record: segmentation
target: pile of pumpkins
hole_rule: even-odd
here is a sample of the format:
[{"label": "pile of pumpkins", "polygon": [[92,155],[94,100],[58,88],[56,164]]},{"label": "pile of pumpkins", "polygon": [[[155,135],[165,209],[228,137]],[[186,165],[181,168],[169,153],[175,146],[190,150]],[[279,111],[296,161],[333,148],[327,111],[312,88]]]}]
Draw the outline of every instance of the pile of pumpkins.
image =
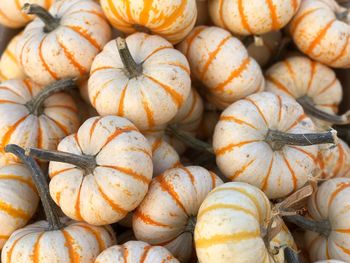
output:
[{"label": "pile of pumpkins", "polygon": [[0,61],[0,241],[1,263],[68,263],[155,263],[306,262],[350,262],[350,148],[337,134],[337,130],[347,133],[350,113],[337,114],[345,86],[338,80],[335,69],[350,69],[350,6],[348,1],[320,0],[0,0],[0,25],[19,31],[2,53]]}]

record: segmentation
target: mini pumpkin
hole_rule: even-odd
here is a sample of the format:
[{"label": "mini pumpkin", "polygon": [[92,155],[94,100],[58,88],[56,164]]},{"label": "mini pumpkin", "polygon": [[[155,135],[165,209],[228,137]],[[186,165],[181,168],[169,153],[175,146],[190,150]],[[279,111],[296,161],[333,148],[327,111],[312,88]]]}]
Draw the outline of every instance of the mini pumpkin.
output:
[{"label": "mini pumpkin", "polygon": [[22,35],[22,33],[21,33],[13,37],[2,54],[0,60],[0,82],[5,81],[11,79],[22,79],[26,78],[25,74],[17,58],[16,53],[16,46],[19,40]]},{"label": "mini pumpkin", "polygon": [[190,92],[191,85],[189,65],[186,59],[179,51],[175,50],[169,42],[158,36],[153,36],[143,33],[136,33],[124,39],[119,38],[108,43],[100,54],[94,60],[88,85],[90,101],[100,115],[116,115],[128,118],[141,130],[148,130],[157,126],[166,124],[176,115],[178,110],[185,102]]},{"label": "mini pumpkin", "polygon": [[270,202],[264,193],[256,187],[245,183],[233,182],[226,183],[212,190],[203,202],[199,210],[195,230],[195,246],[199,262],[211,263],[244,262],[249,262],[264,263],[269,262],[284,263],[284,255],[283,250],[274,251],[276,248],[288,246],[288,247],[295,248],[293,239],[287,228],[282,224],[282,229],[273,239],[269,238],[269,223],[272,219]]},{"label": "mini pumpkin", "polygon": [[312,121],[305,115],[301,106],[292,98],[267,92],[254,94],[229,106],[221,115],[214,132],[213,145],[218,166],[224,175],[232,181],[239,181],[249,183],[263,190],[270,199],[285,197],[304,185],[317,167],[317,156],[319,148],[316,144],[336,142],[336,133],[331,131],[326,133],[314,133],[316,129]]},{"label": "mini pumpkin", "polygon": [[174,44],[180,42],[192,29],[196,21],[197,16],[196,1],[192,0],[166,1],[159,0],[153,1],[149,1],[145,0],[137,1],[128,0],[124,1],[112,0],[101,0],[101,5],[108,19],[113,26],[123,32],[130,34],[139,31],[143,31],[155,34],[165,38]]},{"label": "mini pumpkin", "polygon": [[210,27],[200,26],[195,28],[179,46],[179,50],[186,56],[190,64],[192,72],[196,80],[201,82],[207,89],[207,96],[210,101],[214,99],[218,100],[224,105],[222,108],[237,100],[245,97],[253,93],[259,92],[264,89],[264,78],[260,68],[256,61],[249,56],[247,51],[241,42],[227,31],[217,27]]},{"label": "mini pumpkin", "polygon": [[290,21],[298,9],[301,1],[299,0],[253,0],[248,2],[243,0],[213,0],[209,2],[209,13],[214,24],[231,31],[236,34],[243,35],[258,35],[281,29]]},{"label": "mini pumpkin", "polygon": [[60,79],[70,77],[81,77],[88,73],[94,58],[102,49],[102,47],[111,39],[111,30],[99,5],[93,1],[87,0],[61,0],[54,3],[50,9],[49,12],[37,5],[25,5],[26,13],[34,14],[39,17],[29,24],[24,31],[23,36],[17,44],[17,55],[22,66],[27,75],[38,83],[45,85]]},{"label": "mini pumpkin", "polygon": [[199,166],[188,166],[190,167],[176,168],[168,170],[161,175],[154,178],[151,184],[149,191],[139,207],[135,210],[133,218],[133,228],[136,238],[154,245],[161,245],[166,247],[177,258],[182,262],[188,262],[191,256],[193,248],[193,232],[197,213],[200,205],[208,193],[222,182],[216,175]]},{"label": "mini pumpkin", "polygon": [[293,19],[290,24],[290,33],[294,41],[300,50],[315,60],[332,67],[343,68],[350,68],[350,32],[349,19],[347,15],[347,9],[340,6],[333,0],[324,1],[322,0],[303,0],[299,10]]}]

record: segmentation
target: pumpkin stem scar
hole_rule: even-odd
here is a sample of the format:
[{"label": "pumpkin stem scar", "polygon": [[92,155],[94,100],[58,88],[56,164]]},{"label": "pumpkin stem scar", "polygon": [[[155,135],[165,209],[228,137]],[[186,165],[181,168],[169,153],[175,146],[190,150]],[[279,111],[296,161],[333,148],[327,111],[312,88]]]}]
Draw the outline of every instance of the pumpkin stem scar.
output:
[{"label": "pumpkin stem scar", "polygon": [[44,208],[45,213],[49,226],[50,231],[63,229],[64,225],[60,220],[59,215],[54,202],[50,196],[49,188],[48,183],[46,177],[43,173],[36,161],[31,157],[26,155],[25,150],[19,146],[14,144],[10,144],[5,147],[5,151],[13,154],[17,156],[30,170],[32,174],[32,178],[35,184],[37,189]]},{"label": "pumpkin stem scar", "polygon": [[341,125],[345,125],[350,124],[350,111],[348,111],[342,115],[337,115],[328,113],[321,110],[315,107],[315,105],[311,99],[307,96],[305,96],[298,99],[297,100],[299,104],[301,104],[307,114],[315,118],[334,124]]},{"label": "pumpkin stem scar", "polygon": [[300,262],[297,252],[296,252],[291,248],[287,246],[287,247],[284,248],[284,257],[287,263],[298,263]]},{"label": "pumpkin stem scar", "polygon": [[137,77],[141,75],[143,70],[141,64],[137,64],[133,58],[126,42],[126,39],[121,37],[116,38],[116,42],[119,54],[122,61],[130,79],[133,78]]},{"label": "pumpkin stem scar", "polygon": [[189,233],[194,234],[195,227],[197,222],[197,218],[194,216],[190,216],[188,220],[188,222],[186,226],[185,227],[184,232],[191,232]]},{"label": "pumpkin stem scar", "polygon": [[75,80],[76,79],[65,79],[54,82],[46,87],[41,91],[38,94],[25,104],[31,114],[38,116],[42,113],[42,106],[46,99],[53,95],[53,94],[66,90],[72,89],[76,87]]},{"label": "pumpkin stem scar", "polygon": [[195,149],[208,152],[212,154],[214,154],[214,152],[213,147],[209,144],[196,138],[192,135],[187,132],[179,130],[175,125],[169,125],[166,129],[166,133],[171,136],[173,136],[188,146]]},{"label": "pumpkin stem scar", "polygon": [[88,155],[81,155],[64,152],[58,151],[52,151],[35,148],[27,148],[26,151],[27,155],[37,158],[41,160],[52,161],[72,164],[86,171],[87,174],[92,174],[97,165],[96,161],[94,156]]},{"label": "pumpkin stem scar", "polygon": [[45,9],[39,5],[26,3],[21,10],[27,14],[36,16],[45,24],[44,28],[44,32],[47,33],[54,31],[58,26],[59,28],[59,19],[55,18]]},{"label": "pumpkin stem scar", "polygon": [[316,221],[308,219],[300,215],[289,215],[287,216],[283,216],[284,220],[294,224],[306,230],[318,233],[326,237],[328,237],[330,234],[332,230],[329,220],[320,221]]}]

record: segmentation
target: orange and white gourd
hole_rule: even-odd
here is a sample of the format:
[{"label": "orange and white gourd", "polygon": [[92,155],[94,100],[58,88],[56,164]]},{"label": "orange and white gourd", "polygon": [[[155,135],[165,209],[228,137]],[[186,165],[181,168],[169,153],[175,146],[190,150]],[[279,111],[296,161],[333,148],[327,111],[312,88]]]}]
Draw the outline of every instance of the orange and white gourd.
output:
[{"label": "orange and white gourd", "polygon": [[23,27],[35,17],[31,16],[30,16],[22,12],[22,8],[24,4],[28,3],[33,4],[37,4],[45,8],[45,9],[49,9],[52,4],[53,4],[54,0],[2,0],[0,4],[0,24],[1,24],[7,27],[14,28],[18,28]]},{"label": "orange and white gourd", "polygon": [[62,0],[54,3],[49,11],[52,17],[50,28],[40,19],[36,19],[28,25],[24,31],[23,36],[17,44],[17,55],[22,66],[27,75],[38,83],[45,85],[59,79],[71,77],[81,77],[88,73],[94,58],[111,38],[111,30],[100,6],[96,3],[90,0]]},{"label": "orange and white gourd", "polygon": [[210,192],[203,202],[199,210],[195,230],[195,244],[198,260],[202,263],[220,263],[233,262],[247,262],[266,263],[271,262],[284,263],[282,248],[276,256],[270,252],[276,247],[283,246],[295,247],[294,242],[291,235],[288,230],[284,227],[280,233],[269,243],[267,248],[265,243],[268,224],[272,217],[270,202],[264,193],[256,187],[245,183],[233,182],[221,185]]},{"label": "orange and white gourd", "polygon": [[148,186],[151,181],[153,170],[151,150],[147,141],[132,123],[123,117],[112,116],[94,117],[85,121],[76,133],[68,136],[62,140],[58,146],[58,150],[78,155],[93,157],[96,164],[91,170],[80,168],[72,164],[60,162],[50,162],[49,169],[51,197],[67,216],[73,219],[87,222],[94,225],[103,225],[117,222],[137,207],[147,193]]},{"label": "orange and white gourd", "polygon": [[214,24],[239,35],[258,35],[281,29],[290,21],[298,9],[301,1],[299,0],[254,0],[250,1],[238,0],[213,0],[209,2],[209,13]]},{"label": "orange and white gourd", "polygon": [[196,21],[197,15],[196,0],[190,0],[166,1],[161,0],[151,1],[144,0],[138,1],[128,0],[124,1],[112,0],[101,0],[100,3],[108,19],[113,26],[114,27],[123,32],[130,34],[141,30],[150,32],[165,38],[169,41],[174,44],[179,42],[186,37],[193,27]]},{"label": "orange and white gourd", "polygon": [[148,130],[167,123],[177,114],[178,110],[185,102],[190,92],[191,87],[190,72],[188,63],[185,57],[178,51],[166,40],[156,35],[152,36],[144,33],[136,33],[126,38],[126,49],[130,51],[133,61],[138,69],[138,73],[133,75],[128,72],[127,67],[131,66],[130,64],[124,65],[117,46],[117,41],[112,41],[107,44],[104,49],[94,60],[88,85],[90,100],[100,115],[116,115],[128,118],[141,130]]},{"label": "orange and white gourd", "polygon": [[14,231],[24,226],[31,218],[35,213],[39,200],[35,186],[32,180],[30,171],[22,164],[19,163],[0,167],[0,248],[2,248],[5,242]]},{"label": "orange and white gourd", "polygon": [[145,198],[137,209],[135,210],[133,220],[133,228],[136,238],[154,245],[161,245],[166,247],[177,258],[182,262],[188,262],[193,252],[193,230],[195,223],[198,210],[202,202],[209,192],[223,182],[214,174],[199,166],[188,166],[190,167],[177,168],[168,170],[161,175],[154,178],[151,184],[150,189]]},{"label": "orange and white gourd", "polygon": [[339,68],[350,68],[350,32],[349,17],[347,16],[343,19],[337,17],[345,16],[342,14],[347,14],[347,9],[340,6],[333,0],[323,1],[325,0],[303,0],[299,10],[293,19],[290,24],[290,32],[295,43],[301,51],[313,59],[329,66]]},{"label": "orange and white gourd", "polygon": [[213,136],[213,143],[217,164],[222,173],[232,181],[239,181],[251,184],[263,190],[270,199],[281,198],[288,195],[304,185],[317,167],[316,159],[319,147],[314,145],[310,146],[276,145],[267,139],[272,131],[285,132],[290,134],[311,133],[315,131],[315,127],[311,120],[305,115],[301,106],[292,98],[267,92],[263,92],[249,96],[230,105],[221,115]]},{"label": "orange and white gourd", "polygon": [[16,55],[16,46],[22,34],[18,34],[11,40],[1,56],[0,61],[0,82],[5,81],[11,79],[23,79],[26,77],[24,72],[20,64]]},{"label": "orange and white gourd", "polygon": [[310,258],[312,262],[319,260],[334,259],[341,260],[346,262],[350,262],[350,257],[349,252],[350,248],[349,231],[350,233],[349,222],[349,208],[348,210],[350,194],[350,179],[346,178],[335,178],[324,182],[310,198],[308,204],[308,210],[312,220],[319,222],[328,222],[330,227],[330,232],[327,236],[317,233],[308,231],[305,235],[307,247],[309,252]]},{"label": "orange and white gourd", "polygon": [[166,248],[159,246],[152,246],[144,242],[140,241],[130,241],[120,245],[112,246],[104,251],[96,258],[95,263],[123,263],[127,262],[138,263],[180,263]]},{"label": "orange and white gourd", "polygon": [[194,29],[178,47],[182,53],[186,56],[189,61],[191,68],[191,72],[196,80],[200,81],[208,90],[208,98],[213,97],[225,104],[224,108],[233,102],[249,95],[264,90],[264,78],[260,68],[256,61],[249,56],[247,51],[241,42],[227,31],[217,27],[211,27],[199,26]]}]

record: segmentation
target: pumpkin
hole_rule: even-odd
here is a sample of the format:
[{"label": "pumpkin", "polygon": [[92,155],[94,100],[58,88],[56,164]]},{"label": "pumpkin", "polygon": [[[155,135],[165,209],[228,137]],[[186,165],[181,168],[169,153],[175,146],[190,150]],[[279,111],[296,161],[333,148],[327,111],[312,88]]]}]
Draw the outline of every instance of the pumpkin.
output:
[{"label": "pumpkin", "polygon": [[338,106],[342,98],[342,87],[333,70],[319,63],[304,57],[297,56],[291,57],[272,66],[266,73],[266,90],[279,94],[287,95],[296,99],[303,107],[305,111],[315,122],[321,128],[325,128],[333,123],[338,124],[348,124],[350,117],[346,114],[342,116],[335,116],[338,110]]},{"label": "pumpkin", "polygon": [[198,11],[197,18],[195,25],[205,25],[209,23],[210,21],[208,7],[208,0],[196,0],[197,11],[197,13]]},{"label": "pumpkin", "polygon": [[52,84],[46,87],[40,86],[28,79],[23,80],[10,80],[1,83],[0,88],[0,152],[5,155],[5,158],[16,159],[13,155],[4,153],[4,147],[10,143],[14,143],[24,147],[32,146],[47,149],[55,149],[59,140],[73,132],[78,128],[79,120],[77,109],[73,99],[70,95],[63,93],[54,93],[63,89],[72,88],[74,82],[70,80],[63,80]]},{"label": "pumpkin", "polygon": [[104,251],[96,258],[95,263],[107,263],[105,262],[114,263],[122,263],[126,262],[141,263],[180,263],[166,248],[159,246],[152,246],[144,242],[138,241],[129,241],[124,244],[120,245],[113,246],[109,248]]},{"label": "pumpkin", "polygon": [[182,262],[188,262],[191,256],[193,248],[192,244],[193,240],[192,236],[198,210],[202,202],[208,193],[223,182],[216,175],[199,166],[190,166],[188,167],[176,168],[165,171],[162,175],[155,177],[145,198],[134,213],[133,220],[133,228],[136,238],[154,245],[160,245],[164,246],[177,258]]},{"label": "pumpkin", "polygon": [[185,57],[179,52],[166,40],[158,36],[153,36],[143,33],[136,33],[124,39],[119,38],[108,43],[100,54],[94,60],[88,85],[89,96],[92,104],[96,109],[100,115],[116,115],[128,118],[141,130],[148,130],[167,123],[176,115],[178,110],[184,103],[190,92],[191,84],[189,66]]},{"label": "pumpkin", "polygon": [[301,1],[299,0],[253,0],[248,2],[243,0],[213,0],[209,2],[209,10],[210,16],[214,24],[230,31],[236,34],[243,35],[258,35],[281,29],[288,23],[297,11]]},{"label": "pumpkin", "polygon": [[65,220],[60,220],[58,214],[50,197],[46,179],[35,160],[30,157],[26,156],[24,149],[16,145],[7,145],[6,150],[14,154],[25,163],[32,173],[32,177],[38,190],[47,217],[47,221],[39,221],[16,231],[12,234],[3,247],[0,260],[4,263],[27,263],[60,262],[64,263],[69,262],[75,262],[88,263],[93,262],[100,252],[109,247],[115,244],[115,238],[111,228],[109,226],[97,227],[84,223]]},{"label": "pumpkin", "polygon": [[331,260],[325,260],[317,261],[314,263],[345,263],[347,262],[337,260],[329,259]]},{"label": "pumpkin", "polygon": [[7,27],[14,28],[19,28],[24,26],[34,18],[22,12],[22,8],[25,3],[36,4],[40,5],[41,6],[46,9],[49,9],[52,4],[53,4],[54,0],[3,0],[0,4],[0,24],[1,24]]},{"label": "pumpkin", "polygon": [[282,229],[271,241],[269,237],[269,223],[272,217],[271,212],[271,206],[267,197],[261,190],[249,184],[237,182],[230,182],[213,189],[205,199],[200,207],[198,214],[194,237],[196,250],[199,262],[211,263],[246,262],[269,262],[284,263],[283,250],[273,252],[276,247],[284,246],[295,247],[293,239],[287,228],[282,224]]},{"label": "pumpkin", "polygon": [[246,49],[241,42],[227,31],[217,27],[210,27],[200,26],[195,28],[179,46],[179,50],[186,56],[189,61],[192,72],[196,80],[201,82],[206,88],[208,92],[206,92],[209,98],[213,97],[225,104],[222,108],[237,100],[245,97],[253,93],[259,92],[264,89],[264,79],[260,68],[256,61],[249,56]]},{"label": "pumpkin", "polygon": [[332,67],[343,68],[350,68],[350,29],[347,15],[347,9],[340,6],[333,0],[324,1],[320,0],[303,0],[299,10],[291,22],[289,31],[295,43],[302,52],[306,54],[311,58],[322,63]]},{"label": "pumpkin", "polygon": [[102,49],[103,46],[110,40],[111,34],[111,30],[99,5],[93,1],[87,0],[61,0],[54,3],[48,12],[39,6],[26,4],[25,7],[26,13],[34,14],[39,17],[29,24],[24,31],[23,36],[19,41],[17,45],[17,55],[22,66],[26,74],[37,83],[44,85],[48,84],[56,80],[69,77],[81,77],[88,73],[94,58]]},{"label": "pumpkin", "polygon": [[39,201],[36,188],[31,178],[31,172],[22,164],[19,163],[11,165],[3,166],[0,169],[0,244],[0,248],[2,248],[5,242],[14,231],[24,226],[28,222],[35,212]]},{"label": "pumpkin", "polygon": [[160,0],[154,1],[148,1],[144,0],[140,1],[134,1],[128,0],[124,1],[112,0],[101,0],[101,5],[108,19],[113,26],[114,27],[123,32],[129,34],[139,31],[153,33],[162,37],[174,44],[180,42],[191,30],[195,24],[197,15],[196,2],[195,0],[164,1]]},{"label": "pumpkin", "polygon": [[301,187],[307,182],[309,176],[312,176],[317,166],[317,156],[319,148],[316,144],[336,142],[335,131],[324,133],[314,133],[316,128],[310,119],[305,115],[301,106],[292,98],[267,92],[263,92],[249,96],[230,105],[221,115],[213,136],[213,146],[216,156],[217,164],[223,174],[232,181],[239,181],[249,183],[263,190],[270,199],[281,198],[287,196]]},{"label": "pumpkin", "polygon": [[0,82],[3,81],[11,79],[23,79],[26,77],[21,66],[20,65],[18,60],[16,56],[16,46],[22,34],[19,34],[14,37],[13,37],[2,54],[0,60]]}]

